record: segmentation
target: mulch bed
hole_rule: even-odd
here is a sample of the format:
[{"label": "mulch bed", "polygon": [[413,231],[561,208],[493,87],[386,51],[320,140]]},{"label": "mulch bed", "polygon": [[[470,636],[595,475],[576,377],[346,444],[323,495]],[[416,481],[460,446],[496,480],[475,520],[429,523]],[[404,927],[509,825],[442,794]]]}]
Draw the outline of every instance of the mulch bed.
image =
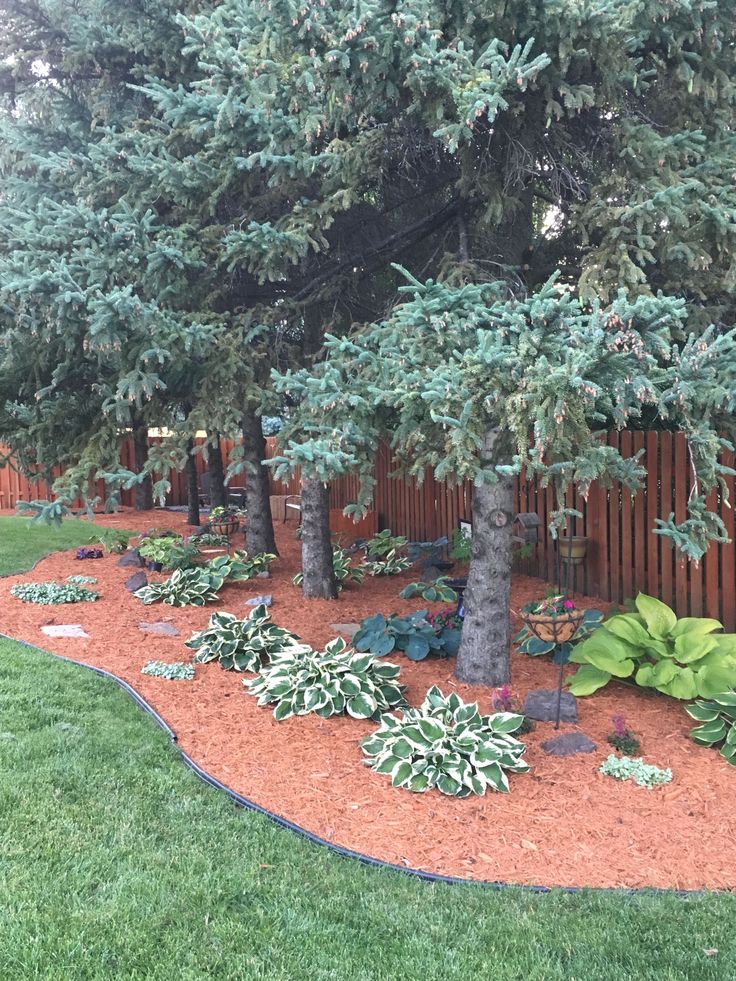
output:
[{"label": "mulch bed", "polygon": [[[616,683],[578,703],[579,726],[562,725],[561,732],[582,731],[599,746],[594,754],[562,759],[546,756],[539,747],[554,734],[553,723],[538,723],[535,732],[524,736],[531,773],[510,776],[511,793],[455,801],[434,792],[418,795],[392,788],[387,777],[375,774],[363,764],[359,742],[376,724],[342,717],[324,720],[312,715],[279,722],[242,688],[243,675],[223,671],[216,663],[197,666],[194,682],[172,682],[140,674],[142,666],[151,659],[187,661],[191,652],[182,645],[193,630],[202,628],[216,609],[247,615],[246,598],[261,593],[273,593],[272,618],[318,648],[335,635],[329,624],[356,621],[379,610],[385,613],[421,608],[421,602],[398,599],[400,588],[418,577],[415,569],[401,576],[373,579],[346,589],[338,601],[304,600],[290,579],[300,566],[299,546],[289,525],[277,528],[281,558],[272,567],[272,577],[224,587],[219,603],[178,609],[158,604],[146,607],[122,588],[133,570],[117,566],[117,556],[76,562],[73,552],[57,553],[41,561],[32,572],[8,578],[2,585],[2,631],[57,653],[105,668],[134,685],[176,731],[181,747],[215,777],[251,800],[334,843],[400,865],[466,878],[552,886],[704,888],[736,889],[736,812],[733,806],[736,772],[714,751],[694,745],[687,736],[692,723],[679,702]],[[604,777],[596,771],[611,750],[606,741],[614,714],[622,714],[641,740],[644,759],[674,770],[673,783],[650,791]],[[456,682],[452,662],[432,658],[416,664],[400,655],[388,659],[400,665],[410,704],[419,704],[432,683],[478,702],[485,713],[491,710],[490,690]],[[52,580],[80,574],[97,576],[98,602],[55,607],[28,605],[7,595],[14,582]],[[513,692],[521,699],[530,688],[555,687],[557,668],[547,659],[513,654]],[[182,515],[161,511],[143,516],[128,512],[99,518],[101,524],[142,529],[153,525],[185,530]],[[545,592],[539,580],[518,576],[513,582],[513,609]],[[50,623],[80,623],[91,639],[47,637],[39,628]],[[144,634],[137,628],[140,621],[167,620],[181,631],[180,638]]]}]

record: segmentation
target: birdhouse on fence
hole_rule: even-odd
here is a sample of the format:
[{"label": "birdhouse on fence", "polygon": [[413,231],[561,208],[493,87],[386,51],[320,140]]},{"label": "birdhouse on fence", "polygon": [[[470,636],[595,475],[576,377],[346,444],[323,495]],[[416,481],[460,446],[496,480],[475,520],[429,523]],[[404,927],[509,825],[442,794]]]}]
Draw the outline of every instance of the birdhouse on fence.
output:
[{"label": "birdhouse on fence", "polygon": [[536,513],[518,513],[513,521],[512,528],[512,537],[514,541],[524,544],[536,544],[539,540],[539,529],[541,526],[541,520]]}]

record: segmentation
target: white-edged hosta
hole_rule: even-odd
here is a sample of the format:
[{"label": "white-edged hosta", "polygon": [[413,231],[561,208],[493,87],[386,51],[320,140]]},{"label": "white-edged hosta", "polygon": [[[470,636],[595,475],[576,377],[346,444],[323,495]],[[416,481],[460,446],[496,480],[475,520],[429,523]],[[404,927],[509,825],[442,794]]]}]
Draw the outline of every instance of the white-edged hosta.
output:
[{"label": "white-edged hosta", "polygon": [[262,604],[253,608],[248,617],[241,619],[229,612],[216,612],[211,615],[209,623],[203,630],[194,633],[185,644],[196,652],[192,659],[199,664],[218,660],[223,670],[248,671],[257,672],[265,659],[289,649],[296,648],[306,651],[310,648],[300,643],[300,639],[289,631],[273,623],[266,606]]}]

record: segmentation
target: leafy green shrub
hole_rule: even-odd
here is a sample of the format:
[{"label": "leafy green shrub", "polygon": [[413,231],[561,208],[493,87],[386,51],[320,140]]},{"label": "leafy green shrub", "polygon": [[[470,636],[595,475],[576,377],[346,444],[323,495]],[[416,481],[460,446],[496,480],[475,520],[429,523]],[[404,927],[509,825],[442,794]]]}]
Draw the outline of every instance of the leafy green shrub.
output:
[{"label": "leafy green shrub", "polygon": [[167,580],[161,583],[152,583],[136,591],[134,595],[146,605],[158,602],[177,607],[188,605],[203,606],[208,602],[215,602],[218,598],[218,591],[224,585],[225,578],[204,566],[186,570],[175,570]]},{"label": "leafy green shrub", "polygon": [[374,576],[386,576],[399,574],[411,567],[412,563],[408,558],[398,555],[393,548],[382,559],[367,559],[364,566],[369,575]]},{"label": "leafy green shrub", "polygon": [[[347,582],[352,582],[361,583],[364,578],[365,570],[363,566],[353,566],[350,561],[350,557],[346,551],[339,547],[333,548],[333,567],[338,591],[342,591]],[[292,581],[296,586],[300,586],[303,581],[303,572],[299,571],[293,578]]]},{"label": "leafy green shrub", "polygon": [[154,660],[149,662],[141,669],[144,674],[163,678],[167,680],[193,680],[195,676],[195,671],[193,666],[184,662],[176,662],[170,663],[157,660]]},{"label": "leafy green shrub", "polygon": [[210,532],[204,532],[198,535],[192,535],[189,540],[192,541],[199,547],[205,546],[210,547],[222,547],[229,548],[229,536],[217,534]]},{"label": "leafy green shrub", "polygon": [[503,712],[488,716],[481,716],[477,703],[465,704],[455,692],[445,697],[437,687],[431,687],[420,709],[412,708],[404,710],[402,719],[390,714],[383,716],[379,730],[361,742],[363,751],[370,759],[365,762],[377,772],[391,775],[392,785],[421,793],[436,787],[442,794],[463,798],[471,794],[484,795],[488,787],[497,791],[509,792],[507,772],[525,772],[530,768],[522,757],[527,747],[512,735],[522,724],[523,716]]},{"label": "leafy green shrub", "polygon": [[110,554],[120,554],[126,551],[128,547],[131,533],[111,528],[100,529],[97,535],[92,537],[88,540],[90,544],[101,544]]},{"label": "leafy green shrub", "polygon": [[353,639],[353,643],[358,651],[370,653],[378,657],[386,656],[396,650],[402,651],[410,659],[414,661],[424,660],[432,650],[443,657],[454,656],[459,648],[461,631],[458,627],[443,627],[438,632],[427,619],[428,610],[420,610],[405,616],[391,614],[388,618],[379,613],[364,619]]},{"label": "leafy green shrub", "polygon": [[402,599],[411,599],[418,596],[425,602],[437,602],[452,603],[457,601],[458,595],[447,583],[448,577],[443,577],[436,578],[432,583],[420,582],[409,583],[399,594]]},{"label": "leafy green shrub", "polygon": [[717,620],[703,618],[678,618],[665,603],[640,593],[635,602],[637,612],[616,615],[605,622],[573,650],[570,661],[582,665],[570,680],[569,689],[576,696],[589,695],[609,682],[613,678],[633,678],[637,685],[653,688],[679,699],[690,699],[699,695],[707,698],[736,685],[736,635],[714,634],[723,627]]},{"label": "leafy green shrub", "polygon": [[243,682],[248,692],[257,696],[259,705],[275,704],[274,717],[279,721],[293,715],[303,715],[313,712],[325,718],[346,712],[353,717],[361,719],[373,718],[390,709],[404,703],[404,686],[397,683],[400,667],[390,664],[376,662],[369,654],[360,654],[348,647],[341,637],[328,643],[323,653],[295,648],[273,655],[271,664],[262,667],[256,679]]},{"label": "leafy green shrub", "polygon": [[600,772],[620,781],[633,780],[637,785],[651,789],[657,786],[665,784],[672,780],[672,772],[669,768],[663,770],[651,764],[647,764],[640,758],[631,758],[627,756],[618,757],[611,753],[600,767]]},{"label": "leafy green shrub", "polygon": [[235,582],[246,581],[267,570],[272,562],[276,559],[276,555],[271,553],[258,553],[250,558],[246,552],[241,550],[228,555],[216,556],[208,562],[206,567],[218,575],[222,575],[225,580]]},{"label": "leafy green shrub", "polygon": [[703,723],[690,731],[691,738],[698,744],[711,747],[721,744],[720,754],[730,763],[736,767],[736,691],[732,690],[715,694],[709,701],[698,700],[692,705],[686,706],[686,710],[693,719]]},{"label": "leafy green shrub", "polygon": [[457,528],[453,531],[452,545],[449,551],[450,557],[460,562],[469,562],[471,557],[472,547],[472,543],[471,538],[467,537],[461,529]]},{"label": "leafy green shrub", "polygon": [[228,612],[216,612],[211,615],[208,626],[202,630],[193,634],[185,645],[196,651],[193,661],[203,663],[218,660],[222,669],[239,671],[258,671],[264,658],[269,658],[276,654],[295,647],[304,647],[297,636],[273,623],[265,605],[259,605],[250,612],[248,617],[242,620]]},{"label": "leafy green shrub", "polygon": [[20,583],[13,586],[10,591],[13,596],[25,602],[46,605],[57,605],[96,601],[99,597],[99,593],[71,583],[43,582],[39,583]]},{"label": "leafy green shrub", "polygon": [[393,552],[397,552],[407,545],[407,539],[403,536],[394,536],[390,529],[385,529],[364,543],[367,556],[371,559],[378,559],[386,557]]}]

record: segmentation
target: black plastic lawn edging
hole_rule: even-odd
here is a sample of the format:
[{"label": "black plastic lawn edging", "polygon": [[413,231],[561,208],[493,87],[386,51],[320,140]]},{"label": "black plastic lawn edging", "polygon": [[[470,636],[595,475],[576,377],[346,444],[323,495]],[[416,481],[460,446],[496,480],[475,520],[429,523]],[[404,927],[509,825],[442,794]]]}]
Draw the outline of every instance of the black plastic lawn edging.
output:
[{"label": "black plastic lawn edging", "polygon": [[176,733],[152,706],[127,682],[109,671],[44,649],[26,641],[17,639],[0,632],[0,638],[34,651],[83,668],[112,681],[128,694],[143,711],[150,715],[176,746],[184,764],[196,774],[204,783],[225,794],[238,806],[264,816],[281,828],[297,834],[313,844],[324,847],[343,858],[354,860],[366,866],[393,871],[429,882],[452,885],[475,886],[496,890],[508,889],[536,893],[564,892],[571,894],[590,892],[632,895],[672,895],[682,898],[689,898],[712,895],[732,895],[726,890],[673,890],[660,888],[547,886],[518,884],[487,880],[468,879],[429,872],[388,862],[335,844],[318,836],[297,824],[267,809],[243,796],[207,772],[179,746]]}]

